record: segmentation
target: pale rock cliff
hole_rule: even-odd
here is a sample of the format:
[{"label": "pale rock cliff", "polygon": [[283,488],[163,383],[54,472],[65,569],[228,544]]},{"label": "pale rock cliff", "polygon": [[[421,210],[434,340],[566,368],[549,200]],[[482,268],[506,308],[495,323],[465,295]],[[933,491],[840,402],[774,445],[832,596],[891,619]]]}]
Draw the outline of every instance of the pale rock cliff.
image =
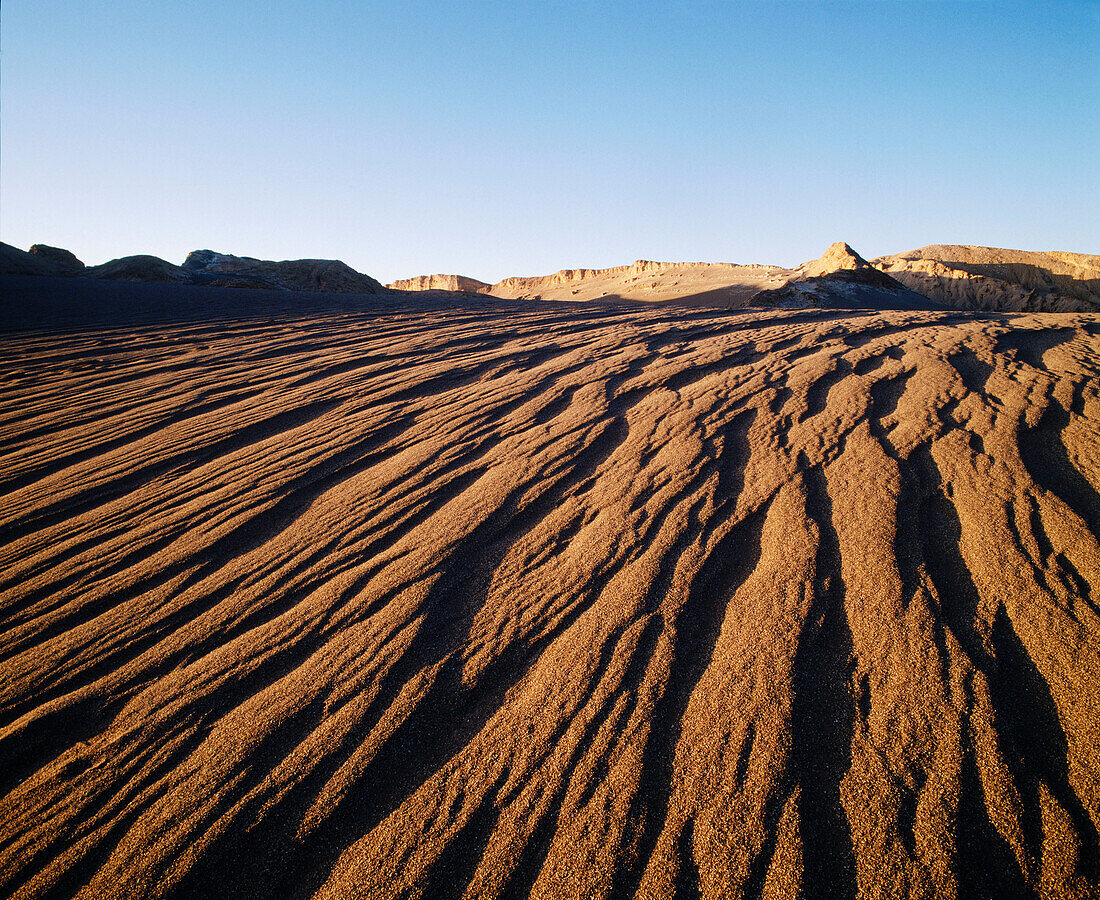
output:
[{"label": "pale rock cliff", "polygon": [[470,277],[458,275],[434,274],[417,276],[411,278],[397,280],[387,285],[388,289],[412,292],[433,291],[438,290],[458,292],[489,293],[492,285]]},{"label": "pale rock cliff", "polygon": [[913,290],[952,308],[1004,311],[1042,311],[1067,312],[1100,310],[1100,256],[1062,252],[1033,252],[961,245],[930,245],[913,251],[874,259],[873,265]]},{"label": "pale rock cliff", "polygon": [[626,300],[651,302],[678,301],[697,305],[740,306],[761,289],[781,284],[785,270],[775,266],[739,265],[730,263],[662,262],[640,259],[629,265],[599,269],[580,268],[564,269],[547,276],[505,278],[493,285],[490,292],[494,296],[509,299],[538,299],[583,301],[602,300]]}]

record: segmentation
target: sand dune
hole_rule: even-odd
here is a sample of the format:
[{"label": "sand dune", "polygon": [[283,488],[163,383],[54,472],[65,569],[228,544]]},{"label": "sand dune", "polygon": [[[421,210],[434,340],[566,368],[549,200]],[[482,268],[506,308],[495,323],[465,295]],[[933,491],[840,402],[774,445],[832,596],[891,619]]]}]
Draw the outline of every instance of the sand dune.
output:
[{"label": "sand dune", "polygon": [[984,316],[951,312],[726,311],[494,302],[353,309],[334,306],[228,318],[209,307],[185,321],[12,331],[0,338],[0,894],[22,897],[389,897],[1095,896],[1100,889],[1100,325],[1097,315]]}]

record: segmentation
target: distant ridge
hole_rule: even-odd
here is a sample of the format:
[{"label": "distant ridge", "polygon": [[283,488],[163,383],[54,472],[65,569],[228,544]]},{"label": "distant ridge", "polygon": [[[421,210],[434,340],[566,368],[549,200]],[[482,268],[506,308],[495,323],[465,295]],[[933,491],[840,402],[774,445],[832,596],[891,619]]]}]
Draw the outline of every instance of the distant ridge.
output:
[{"label": "distant ridge", "polygon": [[209,250],[198,250],[190,253],[183,263],[183,269],[208,276],[212,275],[265,282],[276,288],[301,291],[367,294],[381,293],[384,289],[378,281],[353,269],[342,261],[326,259],[311,259],[268,261],[219,253]]},{"label": "distant ridge", "polygon": [[1100,310],[1100,256],[1059,251],[1037,252],[963,245],[930,245],[912,251],[876,259],[873,264],[911,289],[950,307],[1010,311],[1048,311],[1063,312]]},{"label": "distant ridge", "polygon": [[181,267],[153,255],[138,255],[122,257],[97,266],[86,266],[69,251],[37,244],[28,252],[0,242],[0,274],[96,278],[110,280],[188,284],[204,286],[328,293],[379,294],[386,290],[377,280],[358,272],[339,260],[309,259],[281,261],[268,261],[201,250],[190,253]]},{"label": "distant ridge", "polygon": [[631,264],[606,268],[565,268],[549,275],[507,277],[493,284],[460,274],[418,275],[385,285],[338,260],[320,259],[269,261],[206,250],[192,251],[181,266],[147,255],[127,256],[96,266],[87,266],[68,250],[41,244],[32,245],[29,252],[0,243],[0,274],[77,277],[305,292],[367,294],[388,293],[480,294],[502,299],[583,302],[636,302],[741,308],[749,306],[928,309],[947,308],[999,311],[1100,312],[1100,256],[1059,251],[1034,252],[965,245],[933,245],[868,261],[845,242],[836,242],[819,258],[790,269],[769,265],[638,260]]},{"label": "distant ridge", "polygon": [[489,290],[493,296],[511,299],[537,299],[585,301],[618,299],[652,302],[686,302],[696,305],[739,307],[766,305],[794,307],[818,306],[840,308],[937,308],[939,304],[905,287],[867,262],[845,242],[831,244],[822,257],[791,270],[775,266],[693,262],[660,262],[638,259],[631,265],[600,269],[564,269],[547,276],[502,279]]},{"label": "distant ridge", "polygon": [[[599,269],[577,268],[563,269],[548,276],[512,277],[503,279],[492,286],[491,293],[502,298],[521,299],[532,297],[547,299],[600,299],[607,296],[624,299],[647,300],[667,300],[695,294],[718,302],[733,301],[733,306],[745,287],[750,289],[783,271],[775,266],[741,265],[731,263],[663,262],[639,259],[629,265]],[[732,289],[722,293],[722,288]]]},{"label": "distant ridge", "polygon": [[418,276],[406,279],[401,279],[388,284],[387,287],[394,290],[418,292],[439,290],[459,292],[489,293],[492,285],[474,278],[459,275],[434,274]]}]

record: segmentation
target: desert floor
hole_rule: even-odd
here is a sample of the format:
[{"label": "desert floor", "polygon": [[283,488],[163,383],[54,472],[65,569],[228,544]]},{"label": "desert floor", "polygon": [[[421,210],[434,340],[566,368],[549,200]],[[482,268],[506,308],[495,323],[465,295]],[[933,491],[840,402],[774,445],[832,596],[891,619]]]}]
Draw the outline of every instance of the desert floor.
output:
[{"label": "desert floor", "polygon": [[33,897],[390,897],[1097,896],[1100,883],[1100,316],[701,310],[472,301],[292,306],[280,299],[261,315],[213,301],[179,318],[134,304],[100,322],[11,316],[0,355],[0,894]]}]

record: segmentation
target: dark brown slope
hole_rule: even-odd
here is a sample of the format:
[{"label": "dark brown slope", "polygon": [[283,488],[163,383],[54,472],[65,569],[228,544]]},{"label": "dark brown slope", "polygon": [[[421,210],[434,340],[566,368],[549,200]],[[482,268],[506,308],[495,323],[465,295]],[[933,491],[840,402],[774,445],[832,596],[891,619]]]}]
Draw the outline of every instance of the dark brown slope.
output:
[{"label": "dark brown slope", "polygon": [[393,290],[419,292],[445,290],[454,292],[489,293],[492,285],[467,276],[458,275],[432,274],[397,280],[386,286]]},{"label": "dark brown slope", "polygon": [[7,335],[0,354],[0,893],[21,896],[625,897],[1096,895],[1100,812],[1100,324],[1095,317],[628,310],[496,305],[461,309],[332,313]]},{"label": "dark brown slope", "polygon": [[263,285],[285,290],[298,291],[367,294],[383,293],[385,290],[377,280],[356,271],[342,261],[325,259],[309,259],[269,261],[218,253],[208,250],[198,250],[190,253],[182,265],[185,270],[196,277],[234,280],[251,279]]},{"label": "dark brown slope", "polygon": [[87,267],[69,251],[43,245],[34,245],[26,252],[6,244],[0,244],[0,276],[43,276],[92,278],[113,281],[155,283],[300,292],[373,295],[386,293],[386,289],[376,280],[355,270],[340,260],[316,259],[270,261],[218,253],[208,250],[192,251],[180,267],[152,255],[125,256],[100,265]]},{"label": "dark brown slope", "polygon": [[84,274],[85,265],[68,251],[41,245],[33,245],[28,252],[4,243],[0,242],[0,274],[8,275],[68,277]]}]

